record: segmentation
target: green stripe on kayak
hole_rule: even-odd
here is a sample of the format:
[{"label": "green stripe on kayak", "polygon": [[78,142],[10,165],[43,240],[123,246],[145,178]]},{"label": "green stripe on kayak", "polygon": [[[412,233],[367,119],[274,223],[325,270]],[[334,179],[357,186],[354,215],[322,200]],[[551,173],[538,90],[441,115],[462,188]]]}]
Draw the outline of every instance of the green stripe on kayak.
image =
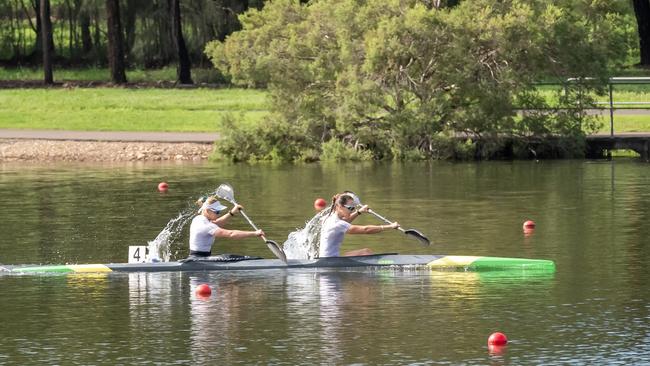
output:
[{"label": "green stripe on kayak", "polygon": [[464,270],[471,271],[518,270],[545,271],[555,272],[555,265],[553,261],[547,260],[516,258],[490,257],[471,256],[443,256],[427,264],[431,268]]},{"label": "green stripe on kayak", "polygon": [[498,270],[523,270],[546,271],[555,271],[555,262],[548,260],[513,258],[489,257],[482,257],[472,262],[466,269],[473,271]]},{"label": "green stripe on kayak", "polygon": [[110,272],[112,271],[110,267],[102,264],[86,264],[76,265],[73,264],[69,265],[59,265],[41,266],[16,268],[12,270],[12,272],[35,273],[87,273]]},{"label": "green stripe on kayak", "polygon": [[52,266],[46,266],[30,267],[16,268],[12,269],[12,272],[39,273],[70,273],[75,271],[69,267],[65,265],[54,265]]}]

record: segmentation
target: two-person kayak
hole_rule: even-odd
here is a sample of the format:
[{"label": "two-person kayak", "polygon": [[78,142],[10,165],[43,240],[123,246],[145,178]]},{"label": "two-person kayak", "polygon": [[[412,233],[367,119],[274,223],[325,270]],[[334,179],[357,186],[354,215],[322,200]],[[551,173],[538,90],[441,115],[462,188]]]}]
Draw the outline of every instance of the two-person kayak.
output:
[{"label": "two-person kayak", "polygon": [[179,261],[146,263],[86,264],[62,265],[10,265],[0,266],[0,272],[17,273],[90,273],[113,272],[165,272],[188,271],[224,271],[247,270],[286,270],[306,268],[353,268],[420,269],[481,272],[480,271],[527,271],[555,272],[555,264],[552,260],[471,256],[429,255],[401,255],[393,253],[361,256],[341,257],[331,257],[315,259],[289,259],[287,263],[277,259],[263,259],[258,257],[236,256],[218,256],[199,258],[191,258]]}]

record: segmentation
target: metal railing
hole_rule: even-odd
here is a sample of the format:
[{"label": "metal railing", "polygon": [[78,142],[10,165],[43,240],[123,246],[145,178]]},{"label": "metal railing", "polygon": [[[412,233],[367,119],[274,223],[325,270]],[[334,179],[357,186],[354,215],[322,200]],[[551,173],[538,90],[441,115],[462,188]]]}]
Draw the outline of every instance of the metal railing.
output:
[{"label": "metal railing", "polygon": [[[643,106],[650,105],[650,101],[626,102],[614,102],[614,85],[633,85],[637,84],[646,85],[650,85],[650,77],[610,77],[608,83],[609,102],[594,102],[598,105],[608,105],[608,108],[601,108],[604,109],[609,109],[610,115],[610,136],[614,136],[614,111],[617,109],[631,109],[629,108],[617,108],[614,106],[634,105]],[[578,81],[578,78],[568,78],[567,82]],[[644,107],[642,108],[634,108],[637,109],[650,109],[650,107]]]}]

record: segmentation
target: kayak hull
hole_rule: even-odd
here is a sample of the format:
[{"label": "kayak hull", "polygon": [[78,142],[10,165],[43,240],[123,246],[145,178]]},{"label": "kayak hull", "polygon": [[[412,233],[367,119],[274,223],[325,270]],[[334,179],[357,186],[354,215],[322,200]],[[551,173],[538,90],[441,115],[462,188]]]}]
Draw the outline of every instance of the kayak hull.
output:
[{"label": "kayak hull", "polygon": [[261,270],[275,269],[284,270],[306,268],[349,268],[360,267],[429,269],[434,270],[473,271],[499,271],[510,270],[555,272],[555,263],[549,260],[535,259],[465,256],[378,254],[377,255],[321,258],[310,260],[289,259],[287,264],[278,259],[249,259],[237,261],[224,261],[205,259],[166,262],[144,263],[127,263],[64,265],[17,265],[0,267],[0,271],[15,273],[94,273],[117,272],[151,272],[208,271]]}]

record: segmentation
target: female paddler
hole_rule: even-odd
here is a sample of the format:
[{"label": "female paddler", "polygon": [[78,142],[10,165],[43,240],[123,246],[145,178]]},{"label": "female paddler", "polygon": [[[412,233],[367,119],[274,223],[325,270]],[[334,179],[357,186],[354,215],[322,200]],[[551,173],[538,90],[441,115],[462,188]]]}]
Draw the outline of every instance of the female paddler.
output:
[{"label": "female paddler", "polygon": [[262,230],[251,231],[231,230],[223,228],[224,224],[232,217],[238,213],[242,206],[236,205],[226,213],[220,216],[219,213],[228,208],[218,201],[216,197],[208,197],[202,204],[197,216],[193,218],[190,228],[190,237],[189,241],[190,247],[190,256],[206,257],[211,256],[211,249],[216,237],[223,238],[240,239],[265,235]]},{"label": "female paddler", "polygon": [[[319,258],[339,256],[341,245],[345,234],[373,234],[381,232],[387,229],[395,229],[400,226],[396,221],[388,225],[353,225],[351,222],[364,212],[368,212],[369,208],[366,204],[358,209],[359,201],[353,193],[348,192],[335,195],[332,199],[332,204],[330,212],[322,224],[320,236],[319,254]],[[364,248],[344,253],[344,256],[352,256],[373,254],[369,248]]]}]

